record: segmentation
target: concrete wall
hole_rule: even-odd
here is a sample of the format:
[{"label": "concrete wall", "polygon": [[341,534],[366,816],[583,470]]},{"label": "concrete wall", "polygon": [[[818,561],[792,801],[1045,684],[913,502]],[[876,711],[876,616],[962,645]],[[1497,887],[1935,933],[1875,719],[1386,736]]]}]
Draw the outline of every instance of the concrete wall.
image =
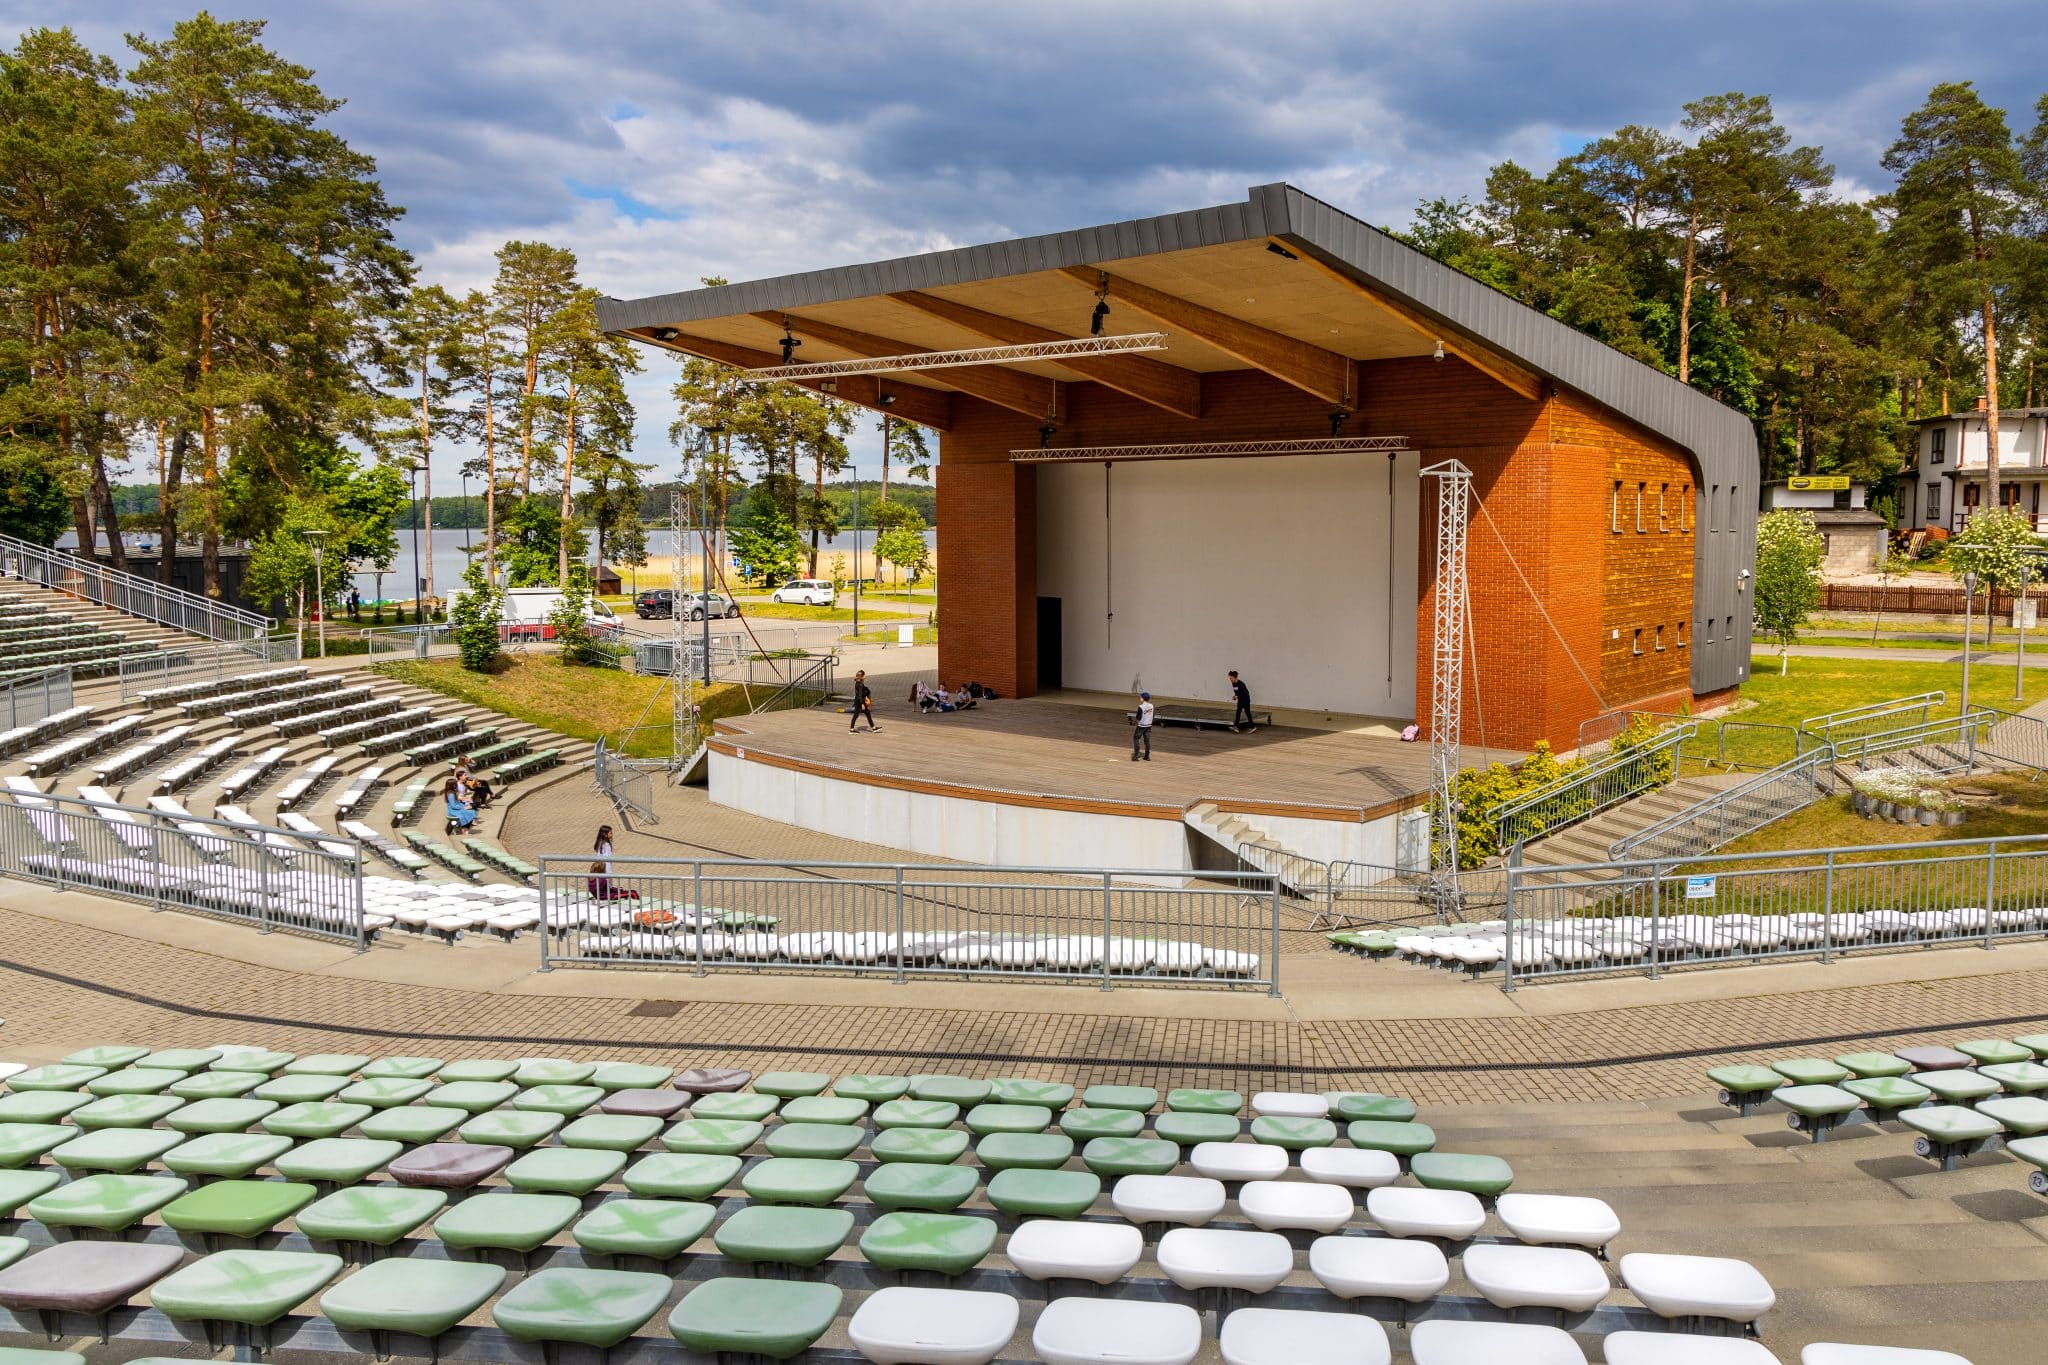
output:
[{"label": "concrete wall", "polygon": [[1406,719],[1414,711],[1417,459],[1411,452],[1394,458],[1376,454],[1232,460],[1208,459],[1042,467],[1037,490],[1037,593],[1062,600],[1064,686],[1105,691],[1147,689],[1162,697],[1198,697],[1227,705],[1227,669],[1239,668],[1260,704]]}]

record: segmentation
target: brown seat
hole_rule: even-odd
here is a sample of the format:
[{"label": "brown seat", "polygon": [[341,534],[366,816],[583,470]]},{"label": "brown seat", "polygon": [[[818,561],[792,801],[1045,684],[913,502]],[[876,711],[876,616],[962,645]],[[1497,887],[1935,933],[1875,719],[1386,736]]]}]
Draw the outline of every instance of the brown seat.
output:
[{"label": "brown seat", "polygon": [[608,1095],[599,1106],[601,1112],[612,1115],[633,1116],[672,1117],[690,1103],[691,1095],[671,1090],[649,1089],[623,1089]]},{"label": "brown seat", "polygon": [[1931,1071],[1967,1068],[1975,1064],[1972,1058],[1958,1050],[1943,1046],[1899,1048],[1894,1055],[1921,1071]]},{"label": "brown seat", "polygon": [[515,1154],[512,1148],[495,1144],[435,1142],[423,1145],[390,1163],[385,1169],[399,1183],[407,1186],[446,1189],[466,1189],[477,1185],[509,1164]]},{"label": "brown seat", "polygon": [[106,1314],[178,1267],[185,1254],[180,1247],[136,1242],[76,1240],[59,1243],[0,1272],[0,1306],[17,1311],[50,1311],[96,1316]]},{"label": "brown seat", "polygon": [[751,1071],[719,1068],[693,1068],[680,1073],[671,1084],[675,1090],[696,1094],[727,1093],[741,1091],[752,1079]]}]

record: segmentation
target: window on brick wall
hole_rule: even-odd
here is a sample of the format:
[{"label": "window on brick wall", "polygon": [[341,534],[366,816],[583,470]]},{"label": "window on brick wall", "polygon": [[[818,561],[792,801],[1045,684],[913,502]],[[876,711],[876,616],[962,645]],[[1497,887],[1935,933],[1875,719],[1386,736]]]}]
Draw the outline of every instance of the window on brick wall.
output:
[{"label": "window on brick wall", "polygon": [[1686,647],[1686,623],[1680,622],[1675,624],[1675,643],[1677,648],[1682,649]]},{"label": "window on brick wall", "polygon": [[1633,655],[1638,656],[1643,655],[1643,631],[1640,627],[1633,630]]},{"label": "window on brick wall", "polygon": [[1612,532],[1618,533],[1622,532],[1621,513],[1622,481],[1616,480],[1613,484],[1610,509],[1610,524]]},{"label": "window on brick wall", "polygon": [[1660,533],[1668,532],[1669,528],[1667,512],[1667,503],[1669,491],[1668,483],[1660,484],[1657,507],[1658,511],[1658,529]]},{"label": "window on brick wall", "polygon": [[1637,482],[1635,493],[1635,530],[1639,534],[1646,532],[1645,513],[1645,498],[1647,487],[1646,482]]},{"label": "window on brick wall", "polygon": [[1660,625],[1655,628],[1655,650],[1662,653],[1666,648],[1664,640],[1664,627]]},{"label": "window on brick wall", "polygon": [[1693,491],[1689,483],[1681,484],[1680,499],[1680,531],[1690,532],[1694,526]]}]

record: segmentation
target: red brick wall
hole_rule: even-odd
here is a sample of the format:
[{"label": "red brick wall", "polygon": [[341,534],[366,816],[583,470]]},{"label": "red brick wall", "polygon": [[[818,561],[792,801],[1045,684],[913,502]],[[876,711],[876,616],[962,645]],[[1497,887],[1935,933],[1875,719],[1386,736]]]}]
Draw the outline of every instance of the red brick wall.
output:
[{"label": "red brick wall", "polygon": [[[1574,743],[1578,723],[1603,709],[1686,688],[1688,651],[1676,648],[1675,625],[1690,620],[1692,549],[1690,532],[1649,533],[1611,551],[1607,497],[1615,478],[1678,486],[1695,481],[1683,453],[1574,395],[1527,402],[1456,359],[1369,362],[1361,366],[1361,408],[1344,427],[1346,435],[1406,435],[1428,464],[1454,456],[1473,470],[1477,497],[1468,544],[1474,647],[1469,653],[1463,733],[1468,741],[1520,749],[1543,737],[1561,747]],[[940,610],[940,671],[949,680],[977,678],[1015,696],[1036,691],[1035,469],[1009,464],[1009,451],[1038,444],[1036,419],[973,400],[955,399],[955,428],[942,436],[938,500],[946,587]],[[1328,405],[1258,372],[1239,371],[1204,376],[1202,419],[1178,418],[1091,383],[1072,385],[1060,446],[1327,436]],[[1426,725],[1434,570],[1434,480],[1423,488],[1418,656],[1419,719]],[[1667,624],[1666,652],[1632,656],[1633,629]]]}]

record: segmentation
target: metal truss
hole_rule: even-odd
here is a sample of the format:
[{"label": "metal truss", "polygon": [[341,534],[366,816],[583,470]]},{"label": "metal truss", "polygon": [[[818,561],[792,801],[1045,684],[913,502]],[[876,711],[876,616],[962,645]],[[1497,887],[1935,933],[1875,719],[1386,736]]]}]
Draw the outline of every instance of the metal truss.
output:
[{"label": "metal truss", "polygon": [[1464,648],[1468,609],[1466,540],[1471,484],[1471,471],[1454,459],[1422,468],[1421,475],[1439,480],[1436,539],[1431,695],[1431,890],[1439,910],[1447,916],[1462,905],[1458,882],[1458,820],[1454,802],[1456,777],[1461,765],[1461,721],[1463,708]]},{"label": "metal truss", "polygon": [[1095,446],[1012,450],[1009,459],[1018,463],[1113,462],[1152,459],[1302,455],[1344,453],[1384,453],[1405,452],[1412,448],[1406,436],[1377,436],[1222,442]]},{"label": "metal truss", "polygon": [[937,350],[895,355],[766,367],[745,371],[750,377],[767,380],[794,380],[905,371],[918,371],[1035,361],[1056,361],[1062,358],[1164,350],[1167,333],[1150,332],[949,350]]}]

